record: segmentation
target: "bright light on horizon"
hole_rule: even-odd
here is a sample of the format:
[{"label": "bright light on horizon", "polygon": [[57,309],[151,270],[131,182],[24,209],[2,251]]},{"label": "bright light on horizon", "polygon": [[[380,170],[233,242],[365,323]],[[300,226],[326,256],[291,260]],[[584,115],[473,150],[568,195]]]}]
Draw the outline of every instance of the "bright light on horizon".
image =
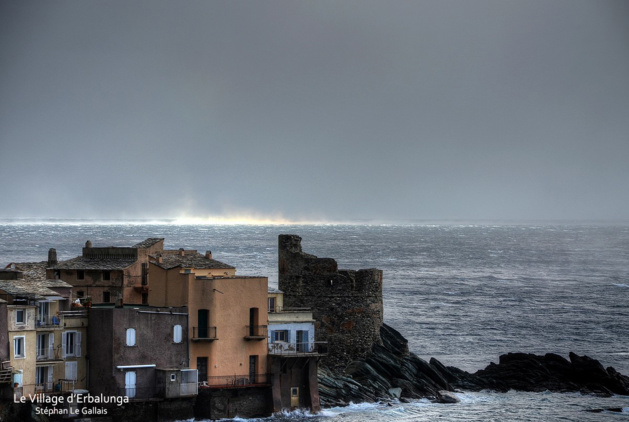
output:
[{"label": "bright light on horizon", "polygon": [[327,224],[333,224],[335,223],[324,219],[292,219],[286,218],[280,214],[276,215],[262,215],[251,213],[235,213],[226,215],[209,215],[204,217],[183,215],[173,219],[172,224],[185,225],[304,225]]}]

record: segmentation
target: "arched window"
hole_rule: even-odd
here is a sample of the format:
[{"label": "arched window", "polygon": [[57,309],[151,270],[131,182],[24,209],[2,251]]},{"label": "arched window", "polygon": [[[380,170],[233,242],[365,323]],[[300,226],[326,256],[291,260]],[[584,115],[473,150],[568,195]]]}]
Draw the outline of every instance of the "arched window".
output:
[{"label": "arched window", "polygon": [[129,346],[135,346],[136,344],[136,332],[134,328],[128,328],[126,331],[126,345]]},{"label": "arched window", "polygon": [[175,325],[173,329],[173,342],[176,343],[181,343],[182,341],[182,326],[180,325]]}]

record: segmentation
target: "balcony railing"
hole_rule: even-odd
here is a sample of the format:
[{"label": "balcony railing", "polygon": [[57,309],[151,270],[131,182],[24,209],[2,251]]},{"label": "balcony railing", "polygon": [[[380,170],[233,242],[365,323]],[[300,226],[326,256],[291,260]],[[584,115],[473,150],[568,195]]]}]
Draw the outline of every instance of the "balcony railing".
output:
[{"label": "balcony railing", "polygon": [[56,316],[58,315],[37,315],[36,327],[39,329],[62,329],[64,325],[64,316],[62,315]]},{"label": "balcony railing", "polygon": [[294,312],[305,312],[310,311],[313,309],[309,307],[284,307],[277,305],[277,306],[269,308],[268,311],[270,313]]},{"label": "balcony railing", "polygon": [[54,348],[56,347],[44,347],[42,348],[37,348],[37,354],[36,361],[62,360],[61,353],[61,347]]},{"label": "balcony railing", "polygon": [[262,340],[267,338],[267,325],[255,325],[253,326],[246,326],[246,330],[245,339],[250,340]]},{"label": "balcony railing", "polygon": [[192,340],[195,341],[212,341],[217,340],[217,327],[193,327],[193,331]]},{"label": "balcony railing", "polygon": [[269,376],[266,374],[256,374],[254,375],[236,375],[214,376],[208,377],[208,381],[199,383],[200,387],[223,388],[239,388],[264,385],[268,385]]},{"label": "balcony railing", "polygon": [[60,394],[70,392],[75,390],[75,385],[77,381],[64,379],[60,379],[53,382],[45,382],[36,384],[36,394]]},{"label": "balcony railing", "polygon": [[328,342],[309,342],[299,343],[277,342],[268,343],[268,353],[272,355],[303,355],[328,355]]}]

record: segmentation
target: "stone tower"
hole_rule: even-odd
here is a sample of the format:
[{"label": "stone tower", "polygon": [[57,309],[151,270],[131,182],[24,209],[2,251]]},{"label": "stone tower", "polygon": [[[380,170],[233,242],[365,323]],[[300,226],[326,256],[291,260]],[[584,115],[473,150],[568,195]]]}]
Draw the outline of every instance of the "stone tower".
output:
[{"label": "stone tower", "polygon": [[329,258],[320,258],[303,252],[301,246],[301,237],[294,235],[280,235],[278,243],[279,266],[278,271],[279,289],[284,292],[284,307],[304,307],[311,308],[316,321],[317,341],[328,341],[329,354],[322,363],[328,367],[341,370],[351,361],[365,358],[370,352],[374,343],[381,344],[380,331],[383,321],[382,282],[382,271],[377,269],[347,270],[339,270],[336,260]]}]

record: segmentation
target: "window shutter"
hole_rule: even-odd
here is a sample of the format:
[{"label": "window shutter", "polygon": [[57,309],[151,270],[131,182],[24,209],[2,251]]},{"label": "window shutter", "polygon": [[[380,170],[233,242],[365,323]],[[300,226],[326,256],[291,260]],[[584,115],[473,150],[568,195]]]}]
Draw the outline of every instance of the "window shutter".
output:
[{"label": "window shutter", "polygon": [[174,343],[181,343],[182,341],[182,326],[180,325],[176,325],[174,326],[173,339]]},{"label": "window shutter", "polygon": [[76,332],[75,335],[75,356],[80,357],[81,355],[81,334],[80,332]]},{"label": "window shutter", "polygon": [[77,364],[76,360],[71,362],[66,362],[65,365],[65,379],[72,380],[77,380]]},{"label": "window shutter", "polygon": [[135,333],[135,329],[131,328],[128,328],[126,331],[126,345],[129,346],[135,346],[136,342]]},{"label": "window shutter", "polygon": [[66,351],[67,345],[66,347],[67,341],[67,332],[63,332],[65,333],[62,333],[62,357],[65,358],[66,356]]},{"label": "window shutter", "polygon": [[48,358],[53,359],[54,357],[54,333],[50,333],[49,335],[48,333],[48,354],[47,352]]}]

